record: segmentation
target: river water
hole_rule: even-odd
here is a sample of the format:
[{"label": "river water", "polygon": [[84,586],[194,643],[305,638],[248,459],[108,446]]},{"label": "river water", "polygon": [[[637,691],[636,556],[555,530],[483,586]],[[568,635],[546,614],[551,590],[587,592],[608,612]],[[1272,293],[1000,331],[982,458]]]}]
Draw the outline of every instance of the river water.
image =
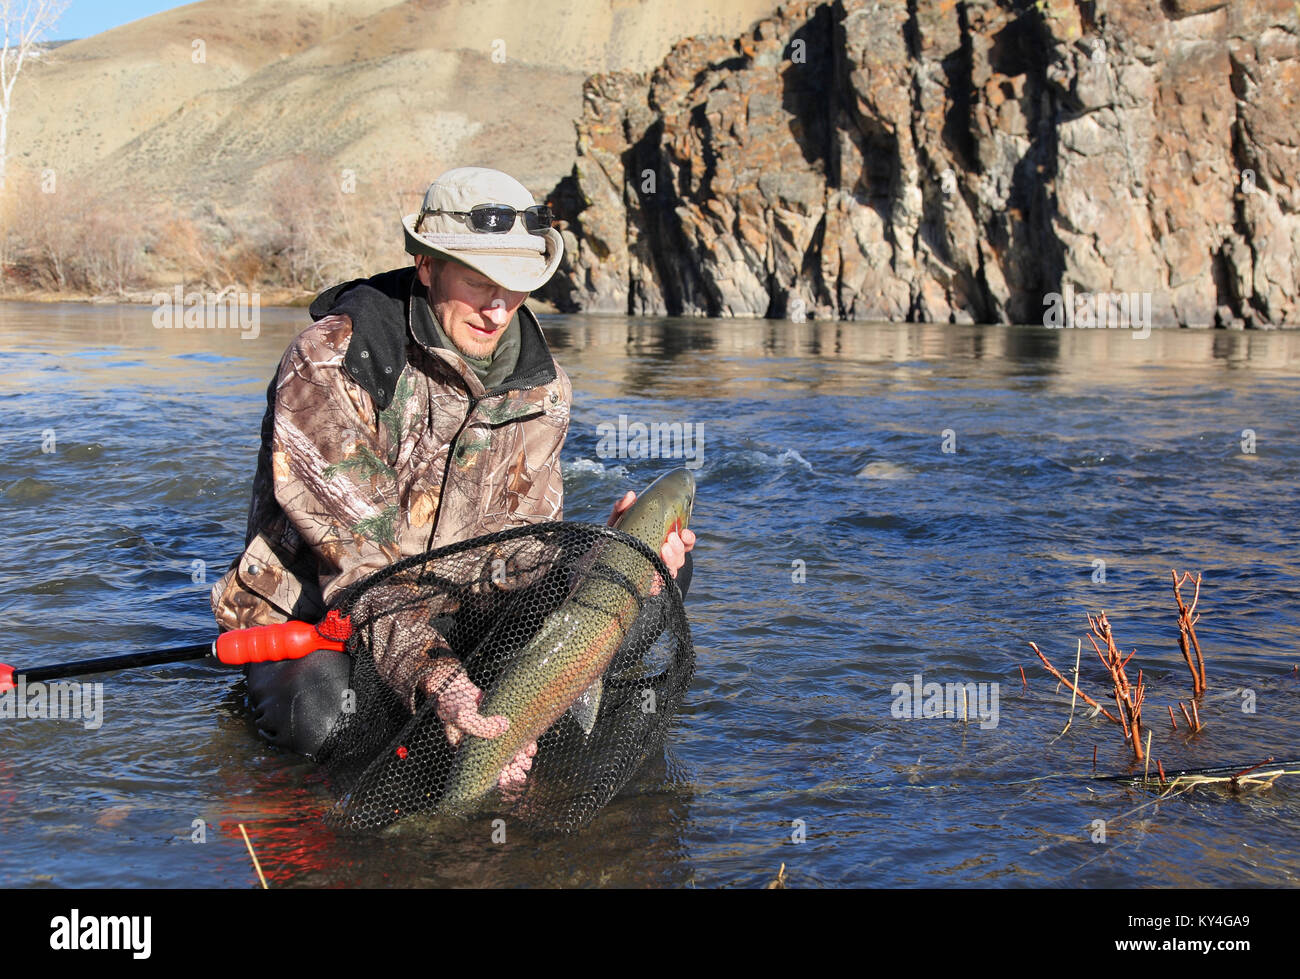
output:
[{"label": "river water", "polygon": [[[1300,759],[1297,487],[1300,483],[1300,335],[1158,330],[1142,341],[1125,331],[550,317],[543,324],[576,394],[565,458],[567,518],[603,522],[615,500],[679,461],[600,457],[598,425],[687,422],[704,434],[698,476],[696,574],[687,603],[698,655],[697,674],[662,763],[653,765],[581,834],[555,840],[512,829],[501,843],[487,820],[403,827],[375,839],[336,835],[319,823],[332,795],[314,766],[260,742],[246,714],[238,674],[194,664],[104,674],[100,718],[0,718],[0,886],[257,886],[238,825],[247,827],[271,886],[763,886],[784,863],[789,886],[1294,886],[1300,865],[1300,780],[1238,793],[1208,786],[1162,798],[1158,789],[1088,778],[1133,770],[1129,750],[1111,722],[1072,707],[1026,645],[1031,639],[1068,672],[1090,612],[1107,611],[1119,642],[1143,670],[1153,754],[1167,770]],[[267,380],[306,311],[263,310],[259,331],[154,329],[149,307],[0,305],[0,515],[0,660],[23,667],[211,639],[207,590],[240,547]],[[1179,653],[1170,568],[1204,573],[1198,632],[1209,674],[1198,735],[1171,728],[1166,705],[1189,700],[1189,675]],[[965,717],[906,716],[927,683],[972,683]],[[1103,694],[1101,665],[1092,653],[1082,663],[1084,692]]]}]

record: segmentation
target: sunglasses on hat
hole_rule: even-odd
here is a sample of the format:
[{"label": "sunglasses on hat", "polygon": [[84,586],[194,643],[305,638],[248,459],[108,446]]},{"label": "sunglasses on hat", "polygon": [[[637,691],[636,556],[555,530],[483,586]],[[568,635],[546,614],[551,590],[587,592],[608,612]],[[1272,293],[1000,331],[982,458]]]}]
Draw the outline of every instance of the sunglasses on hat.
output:
[{"label": "sunglasses on hat", "polygon": [[530,233],[541,234],[553,226],[553,211],[548,205],[535,205],[521,210],[505,204],[480,204],[467,211],[453,211],[437,209],[422,210],[414,229],[419,232],[425,217],[430,214],[445,214],[467,218],[469,225],[476,233],[508,233],[513,227],[517,216],[523,215],[525,229]]}]

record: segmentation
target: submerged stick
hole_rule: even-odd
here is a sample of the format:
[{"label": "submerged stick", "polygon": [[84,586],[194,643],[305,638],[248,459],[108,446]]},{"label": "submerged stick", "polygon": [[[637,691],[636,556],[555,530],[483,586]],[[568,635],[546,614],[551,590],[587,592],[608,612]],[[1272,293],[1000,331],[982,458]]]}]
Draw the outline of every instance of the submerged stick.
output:
[{"label": "submerged stick", "polygon": [[[1077,702],[1078,691],[1075,687],[1072,697],[1070,714],[1066,724],[1058,738],[1063,737],[1071,727],[1074,713]],[[1076,683],[1079,677],[1081,655],[1081,641],[1079,641],[1077,646],[1076,655],[1076,665],[1074,673]]]},{"label": "submerged stick", "polygon": [[1235,780],[1274,761],[1274,757],[1270,755],[1270,757],[1261,762],[1240,771],[1233,775],[1231,779]]},{"label": "submerged stick", "polygon": [[1049,672],[1062,683],[1070,687],[1080,697],[1103,714],[1113,722],[1119,723],[1115,717],[1097,702],[1086,694],[1063,676],[1059,672],[1033,642],[1028,643],[1034,650]]},{"label": "submerged stick", "polygon": [[785,864],[782,863],[775,879],[766,884],[764,889],[786,889],[785,876]]},{"label": "submerged stick", "polygon": [[254,851],[251,841],[243,824],[238,823],[240,830],[260,881],[263,889],[269,889],[267,882],[261,868],[260,863]]}]

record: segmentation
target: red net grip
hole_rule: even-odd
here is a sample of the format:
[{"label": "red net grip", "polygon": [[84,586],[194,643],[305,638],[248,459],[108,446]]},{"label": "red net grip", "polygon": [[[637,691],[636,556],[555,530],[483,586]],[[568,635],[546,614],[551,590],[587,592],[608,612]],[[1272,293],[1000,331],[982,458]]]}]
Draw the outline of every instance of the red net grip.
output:
[{"label": "red net grip", "polygon": [[316,626],[318,633],[326,639],[342,642],[346,641],[351,635],[351,626],[350,617],[341,615],[337,610],[330,610],[324,620]]},{"label": "red net grip", "polygon": [[[282,623],[226,632],[217,638],[215,648],[217,658],[225,664],[234,665],[288,660],[302,658],[319,649],[344,652],[344,642],[338,638],[326,638],[325,631],[305,622],[290,621]],[[342,630],[337,627],[340,620],[336,619],[330,632],[336,637]]]}]

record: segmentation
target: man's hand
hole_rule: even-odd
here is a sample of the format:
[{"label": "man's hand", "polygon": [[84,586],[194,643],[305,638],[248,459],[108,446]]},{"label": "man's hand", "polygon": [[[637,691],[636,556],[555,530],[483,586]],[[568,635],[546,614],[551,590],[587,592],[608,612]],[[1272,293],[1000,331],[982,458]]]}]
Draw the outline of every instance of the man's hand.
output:
[{"label": "man's hand", "polygon": [[[675,531],[670,534],[661,549],[660,556],[674,578],[685,561],[685,554],[691,551],[696,541],[696,534],[689,529],[684,529],[679,533]],[[636,495],[633,491],[629,491],[615,506],[607,525],[613,528],[619,519],[635,502]]]},{"label": "man's hand", "polygon": [[[424,693],[437,699],[436,714],[443,722],[447,738],[453,747],[458,747],[466,734],[487,739],[498,737],[505,733],[510,725],[509,719],[502,715],[483,716],[478,709],[483,697],[482,691],[471,681],[456,658],[448,656],[435,659],[433,673],[423,681]],[[536,754],[537,744],[532,742],[518,752],[500,774],[498,783],[504,789],[522,784]]]}]

